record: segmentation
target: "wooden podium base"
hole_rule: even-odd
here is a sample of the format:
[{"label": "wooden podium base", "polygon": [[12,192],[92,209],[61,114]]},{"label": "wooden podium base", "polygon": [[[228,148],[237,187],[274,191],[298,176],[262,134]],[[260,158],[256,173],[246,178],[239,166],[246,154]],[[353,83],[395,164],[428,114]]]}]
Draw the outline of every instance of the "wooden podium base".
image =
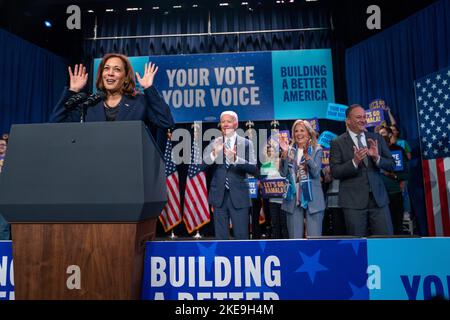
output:
[{"label": "wooden podium base", "polygon": [[144,256],[146,242],[154,239],[156,230],[156,218],[136,223],[44,223],[12,223],[15,295],[16,300],[58,300],[87,299],[91,300],[108,299],[140,299]]}]

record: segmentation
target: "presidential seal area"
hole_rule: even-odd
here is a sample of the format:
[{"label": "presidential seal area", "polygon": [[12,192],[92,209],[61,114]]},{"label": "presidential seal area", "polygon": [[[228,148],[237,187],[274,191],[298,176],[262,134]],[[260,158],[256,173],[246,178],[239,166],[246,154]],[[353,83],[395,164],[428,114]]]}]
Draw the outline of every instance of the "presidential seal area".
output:
[{"label": "presidential seal area", "polygon": [[265,305],[243,304],[233,304],[225,305],[221,304],[219,307],[218,314],[221,315],[274,315],[273,305]]}]

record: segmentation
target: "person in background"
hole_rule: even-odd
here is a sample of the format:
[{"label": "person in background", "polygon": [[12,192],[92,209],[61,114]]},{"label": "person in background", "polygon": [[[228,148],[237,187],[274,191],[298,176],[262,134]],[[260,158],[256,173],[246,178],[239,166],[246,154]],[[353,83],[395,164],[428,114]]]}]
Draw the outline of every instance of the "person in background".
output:
[{"label": "person in background", "polygon": [[339,206],[343,208],[347,233],[354,236],[381,235],[393,235],[393,228],[388,205],[389,198],[379,169],[391,170],[396,166],[386,143],[379,134],[367,132],[366,128],[367,124],[365,110],[359,105],[355,104],[346,109],[346,121],[347,131],[331,142],[330,157],[330,164],[332,176],[340,181],[339,188]]},{"label": "person in background", "polygon": [[[5,220],[1,214],[0,215],[0,240],[9,240],[10,238],[10,227],[9,223]],[[7,149],[7,144],[6,140],[2,139],[0,139],[0,174],[1,174]]]},{"label": "person in background", "polygon": [[401,166],[404,167],[400,170],[383,170],[383,181],[389,194],[389,205],[393,227],[395,235],[403,235],[403,219],[404,213],[402,192],[407,181],[409,169],[408,160],[405,150],[400,146],[394,143],[392,139],[393,131],[388,127],[386,127],[381,129],[379,133],[385,140],[388,145],[391,152],[400,152],[402,155],[402,161]]},{"label": "person in background", "polygon": [[397,125],[391,125],[390,128],[392,132],[392,136],[391,137],[392,143],[396,144],[403,148],[407,156],[408,160],[411,160],[412,155],[411,152],[411,148],[406,140],[402,139],[400,139],[400,131]]},{"label": "person in background", "polygon": [[[344,216],[342,209],[339,205],[338,201],[339,189],[339,180],[333,178],[331,174],[331,170],[329,164],[322,169],[323,179],[323,183],[325,187],[325,195],[326,205],[324,223],[324,235],[335,235],[337,236],[346,235],[346,232]],[[325,220],[327,221],[328,225],[325,224]]]},{"label": "person in background", "polygon": [[287,196],[283,201],[281,209],[287,213],[287,222],[289,238],[296,239],[304,237],[304,225],[306,220],[306,235],[313,237],[322,235],[322,228],[325,205],[323,192],[320,180],[321,172],[322,156],[323,152],[321,147],[317,142],[317,134],[311,126],[310,122],[303,120],[296,120],[293,125],[292,130],[293,143],[289,145],[284,142],[280,142],[281,154],[281,166],[280,171],[282,176],[287,177],[293,192],[288,191]]},{"label": "person in background", "polygon": [[[276,239],[287,239],[288,237],[287,222],[286,213],[281,210],[281,207],[283,200],[282,198],[269,198],[268,205],[271,223],[271,238]],[[260,175],[265,177],[265,179],[278,179],[282,178],[280,171],[280,156],[279,152],[276,152],[276,148],[269,142],[265,148],[265,158],[260,170]]]},{"label": "person in background", "polygon": [[249,209],[251,206],[248,183],[246,182],[247,175],[257,176],[258,170],[252,141],[240,136],[236,132],[238,125],[238,115],[233,111],[223,111],[220,116],[220,124],[222,135],[214,139],[205,149],[203,158],[204,162],[201,167],[202,170],[210,169],[212,176],[209,193],[209,202],[214,208],[214,218],[215,238],[219,240],[229,240],[229,225],[230,217],[232,223],[234,238],[240,240],[249,238]]}]

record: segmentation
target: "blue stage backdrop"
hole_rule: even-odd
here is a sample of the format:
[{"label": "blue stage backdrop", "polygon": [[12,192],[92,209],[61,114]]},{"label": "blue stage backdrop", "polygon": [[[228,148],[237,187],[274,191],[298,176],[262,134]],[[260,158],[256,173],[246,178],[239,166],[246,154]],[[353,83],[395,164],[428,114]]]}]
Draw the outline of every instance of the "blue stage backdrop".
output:
[{"label": "blue stage backdrop", "polygon": [[[304,118],[325,118],[328,104],[334,101],[333,68],[330,49],[319,49],[317,50],[303,50],[210,54],[130,57],[134,69],[142,75],[145,63],[150,61],[160,67],[154,83],[170,107],[176,123],[199,121],[217,122],[222,111],[233,110],[238,113],[240,121],[253,120],[277,120]],[[94,59],[94,75],[96,73],[101,59]]]}]

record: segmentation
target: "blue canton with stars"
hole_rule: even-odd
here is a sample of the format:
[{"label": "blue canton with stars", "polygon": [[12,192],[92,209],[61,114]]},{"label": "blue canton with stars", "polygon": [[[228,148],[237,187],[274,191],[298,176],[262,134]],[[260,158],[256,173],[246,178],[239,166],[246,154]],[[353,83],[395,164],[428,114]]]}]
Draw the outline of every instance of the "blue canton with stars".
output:
[{"label": "blue canton with stars", "polygon": [[200,167],[199,165],[201,162],[201,155],[199,147],[199,144],[197,143],[197,139],[194,139],[191,150],[191,163],[189,166],[188,171],[188,175],[191,179],[197,175],[200,171]]},{"label": "blue canton with stars", "polygon": [[172,143],[170,139],[167,139],[164,157],[165,167],[165,173],[166,177],[170,176],[172,173],[176,172],[176,166],[172,160]]},{"label": "blue canton with stars", "polygon": [[[143,285],[143,299],[154,299],[156,293],[163,293],[165,298],[169,300],[177,300],[180,292],[191,294],[195,298],[198,292],[240,293],[253,295],[258,292],[261,300],[265,293],[278,296],[281,300],[369,300],[369,290],[366,285],[367,277],[367,243],[365,239],[348,239],[342,240],[329,239],[325,240],[292,240],[246,241],[152,242],[147,244]],[[166,263],[165,273],[168,279],[175,276],[179,280],[179,268],[181,264],[176,265],[176,275],[169,275],[169,257],[185,257],[184,272],[186,279],[185,283],[179,287],[172,286],[168,280],[163,287],[152,287],[150,281],[151,270],[150,257],[162,257]],[[214,262],[215,257],[226,257],[231,267],[231,276],[229,284],[224,287],[214,287],[215,274],[217,266]],[[204,268],[205,280],[212,280],[212,287],[198,287],[199,271],[199,256],[204,260]],[[188,257],[195,257],[196,265],[196,270],[190,273],[195,275],[196,287],[189,287],[188,280]],[[256,272],[260,277],[260,281],[252,279],[245,285],[244,275],[249,266],[262,269]],[[265,276],[272,277],[278,271],[280,275],[281,285],[273,285],[265,280]],[[264,270],[265,261],[270,256],[278,258],[280,265],[272,264],[270,269]],[[237,274],[241,275],[242,286],[235,286],[235,279]],[[254,263],[244,264],[244,257],[250,257]],[[240,257],[241,261],[240,265],[234,265],[235,257]],[[225,268],[221,265],[221,274],[224,279]]]},{"label": "blue canton with stars", "polygon": [[417,110],[418,114],[420,142],[422,155],[423,159],[432,159],[448,157],[450,154],[450,79],[450,67],[418,80],[415,84]]}]

